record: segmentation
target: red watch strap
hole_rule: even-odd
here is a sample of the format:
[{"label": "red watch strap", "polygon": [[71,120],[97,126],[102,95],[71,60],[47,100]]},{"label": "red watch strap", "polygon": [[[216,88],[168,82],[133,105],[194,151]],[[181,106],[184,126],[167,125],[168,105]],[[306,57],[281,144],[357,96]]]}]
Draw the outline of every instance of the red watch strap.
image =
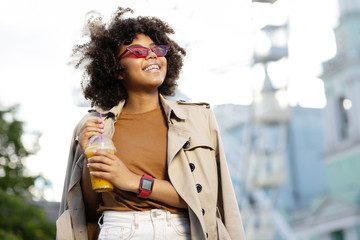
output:
[{"label": "red watch strap", "polygon": [[[138,192],[137,197],[143,198],[145,199],[151,194],[154,181],[153,177],[148,175],[144,174],[141,178],[139,185],[139,194]],[[149,181],[151,185],[146,187],[148,187],[148,189],[144,189],[143,186],[144,181]]]}]

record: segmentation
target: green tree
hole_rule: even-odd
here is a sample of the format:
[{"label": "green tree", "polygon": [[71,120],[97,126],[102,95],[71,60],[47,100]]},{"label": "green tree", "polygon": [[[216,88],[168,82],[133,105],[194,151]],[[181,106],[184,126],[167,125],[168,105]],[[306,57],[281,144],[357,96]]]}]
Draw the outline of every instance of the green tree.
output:
[{"label": "green tree", "polygon": [[29,156],[35,153],[34,149],[27,150],[24,146],[22,140],[22,136],[24,135],[23,122],[16,119],[17,105],[4,110],[0,110],[0,239],[9,240],[40,240],[55,239],[55,226],[47,220],[45,212],[33,204],[31,200],[35,197],[31,192],[32,187],[34,189],[35,181],[40,180],[47,182],[41,175],[33,176],[27,176],[24,164],[24,160]]}]

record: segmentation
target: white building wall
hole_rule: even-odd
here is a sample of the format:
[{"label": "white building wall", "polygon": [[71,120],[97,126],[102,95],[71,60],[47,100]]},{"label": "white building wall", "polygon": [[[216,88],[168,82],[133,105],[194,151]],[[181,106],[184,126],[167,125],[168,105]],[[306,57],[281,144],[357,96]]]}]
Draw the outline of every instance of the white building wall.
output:
[{"label": "white building wall", "polygon": [[344,240],[354,240],[358,239],[357,236],[357,231],[355,226],[354,226],[344,229]]},{"label": "white building wall", "polygon": [[342,0],[338,1],[340,12],[341,15],[357,10],[360,10],[360,1],[358,0]]},{"label": "white building wall", "polygon": [[354,120],[355,124],[355,129],[354,129],[359,139],[360,137],[360,124],[357,123],[360,123],[360,84],[360,73],[359,76],[355,77],[355,79],[353,87],[353,106],[355,118]]},{"label": "white building wall", "polygon": [[[334,96],[333,98],[334,92],[332,91],[327,91],[327,109],[325,112],[325,129],[324,133],[325,137],[324,136],[325,144],[325,150],[330,149],[334,146],[336,145],[337,139],[337,134],[336,130],[337,122],[335,110],[336,110],[335,105]],[[333,130],[331,132],[331,129],[335,129]]]},{"label": "white building wall", "polygon": [[358,126],[356,119],[357,118],[356,114],[357,112],[355,106],[354,107],[355,101],[354,101],[356,93],[354,88],[355,86],[356,81],[353,76],[352,78],[348,80],[346,88],[346,96],[351,100],[352,106],[349,110],[348,112],[349,114],[349,125],[350,129],[349,134],[350,139],[355,139],[358,137],[357,130]]}]

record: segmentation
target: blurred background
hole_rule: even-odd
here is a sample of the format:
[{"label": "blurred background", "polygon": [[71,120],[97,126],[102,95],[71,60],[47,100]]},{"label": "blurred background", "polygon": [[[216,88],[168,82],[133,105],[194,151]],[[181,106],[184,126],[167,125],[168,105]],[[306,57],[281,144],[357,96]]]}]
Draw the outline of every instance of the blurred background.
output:
[{"label": "blurred background", "polygon": [[[118,6],[131,7],[137,15],[156,16],[167,22],[175,31],[173,38],[187,50],[184,67],[178,82],[179,86],[175,99],[210,102],[217,118],[248,240],[284,239],[315,240],[360,240],[360,121],[360,0],[263,0],[183,1],[148,0],[84,1],[2,0],[0,4],[0,144],[0,220],[0,239],[51,239],[61,196],[72,130],[89,108],[89,104],[82,96],[80,85],[83,73],[71,65],[72,46],[87,41],[85,24],[91,16],[102,16],[106,22]],[[28,230],[41,227],[29,224],[35,220],[30,218],[26,226],[27,235],[20,236],[19,226],[25,224],[27,215],[48,221],[51,226],[43,228],[41,236]],[[25,201],[28,205],[19,209]]]}]

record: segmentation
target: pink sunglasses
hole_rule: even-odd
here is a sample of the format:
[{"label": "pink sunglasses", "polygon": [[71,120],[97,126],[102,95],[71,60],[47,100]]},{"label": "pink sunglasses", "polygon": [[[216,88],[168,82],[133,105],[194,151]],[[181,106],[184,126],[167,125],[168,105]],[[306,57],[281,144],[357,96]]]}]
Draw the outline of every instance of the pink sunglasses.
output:
[{"label": "pink sunglasses", "polygon": [[169,46],[165,45],[158,45],[149,48],[137,45],[133,45],[126,48],[126,50],[118,57],[121,58],[126,53],[129,51],[133,54],[130,54],[138,58],[144,58],[148,56],[150,50],[155,53],[157,57],[164,57],[169,49]]}]

